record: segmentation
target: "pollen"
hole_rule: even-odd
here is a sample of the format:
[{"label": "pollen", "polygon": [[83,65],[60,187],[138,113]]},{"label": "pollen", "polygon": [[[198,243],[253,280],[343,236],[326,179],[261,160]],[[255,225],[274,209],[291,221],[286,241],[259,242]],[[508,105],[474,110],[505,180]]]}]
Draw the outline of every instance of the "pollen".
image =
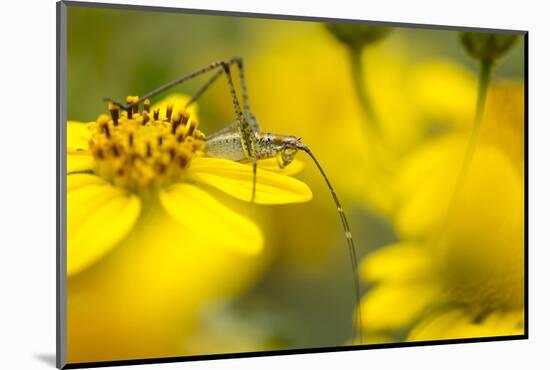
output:
[{"label": "pollen", "polygon": [[[117,186],[124,187],[135,192],[143,191],[159,185],[164,185],[183,178],[187,167],[194,157],[201,154],[204,148],[204,134],[197,129],[198,124],[188,112],[183,110],[177,112],[171,104],[156,110],[151,115],[149,100],[144,100],[142,110],[139,105],[135,105],[123,111],[116,103],[108,103],[108,110],[111,115],[101,114],[91,128],[92,133],[89,146],[96,163],[95,170],[98,175]],[[127,104],[134,103],[138,100],[138,96],[129,96],[126,100]]]}]

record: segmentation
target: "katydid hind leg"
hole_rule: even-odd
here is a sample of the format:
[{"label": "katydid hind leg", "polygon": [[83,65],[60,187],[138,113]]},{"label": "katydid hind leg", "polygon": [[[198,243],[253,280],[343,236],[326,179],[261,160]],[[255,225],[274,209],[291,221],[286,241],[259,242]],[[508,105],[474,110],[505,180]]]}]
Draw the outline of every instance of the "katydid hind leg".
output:
[{"label": "katydid hind leg", "polygon": [[219,77],[223,74],[223,70],[219,69],[204,85],[200,87],[197,91],[185,105],[185,109],[191,105],[198,100]]}]

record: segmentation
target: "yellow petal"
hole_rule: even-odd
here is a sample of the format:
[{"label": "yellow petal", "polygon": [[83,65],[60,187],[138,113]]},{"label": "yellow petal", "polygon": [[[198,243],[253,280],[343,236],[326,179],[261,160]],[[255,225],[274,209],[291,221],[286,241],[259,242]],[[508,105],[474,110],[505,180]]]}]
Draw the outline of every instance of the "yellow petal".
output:
[{"label": "yellow petal", "polygon": [[[253,175],[251,166],[227,160],[214,158],[197,158],[191,163],[190,176],[197,181],[214,187],[240,200],[251,201]],[[259,168],[257,172],[256,193],[255,202],[259,204],[284,204],[305,202],[311,200],[312,196],[310,188],[304,183],[292,177],[264,170]]]},{"label": "yellow petal", "polygon": [[67,153],[87,152],[89,149],[89,142],[91,135],[91,127],[90,125],[94,122],[88,123],[84,123],[73,121],[67,121]]},{"label": "yellow petal", "polygon": [[376,332],[370,333],[363,334],[361,343],[359,337],[354,338],[353,341],[349,341],[347,344],[351,345],[368,344],[374,344],[395,343],[399,341],[399,340],[385,333]]},{"label": "yellow petal", "polygon": [[184,228],[165,212],[160,202],[150,202],[143,206],[138,222],[129,234],[109,253],[83,273],[68,280],[67,333],[70,350],[68,354],[70,362],[90,362],[135,357],[137,353],[142,357],[153,358],[178,356],[190,354],[184,345],[187,338],[200,329],[199,321],[202,317],[209,323],[206,313],[210,312],[211,303],[237,299],[254,288],[268,266],[266,253],[256,256],[243,255],[228,249],[212,247],[215,243]]},{"label": "yellow petal", "polygon": [[471,124],[475,107],[476,95],[476,79],[465,67],[444,59],[432,59],[420,63],[412,69],[409,78],[410,97],[420,111],[433,122],[445,122],[455,124],[466,122]]},{"label": "yellow petal", "polygon": [[186,184],[174,184],[160,192],[159,199],[165,210],[177,221],[188,230],[195,232],[207,239],[215,241],[212,246],[217,244],[245,254],[251,255],[259,253],[263,247],[263,236],[256,224],[225,206],[196,185]]},{"label": "yellow petal", "polygon": [[431,303],[436,301],[440,291],[436,285],[428,282],[422,283],[418,282],[416,283],[384,283],[377,286],[370,290],[362,300],[361,305],[364,329],[371,331],[394,330],[402,329],[411,324],[426,308]]},{"label": "yellow petal", "polygon": [[499,312],[495,312],[489,315],[482,323],[484,326],[489,327],[500,335],[520,335],[524,334],[524,321],[525,315],[523,310],[510,310],[512,311]]},{"label": "yellow petal", "polygon": [[448,215],[447,224],[441,233],[441,240],[434,244],[434,256],[437,264],[445,270],[442,279],[455,300],[466,304],[490,308],[512,307],[518,309],[524,306],[524,261],[525,235],[524,202],[525,196],[523,179],[510,159],[504,155],[499,148],[491,146],[478,147],[468,172],[464,179],[453,206]]},{"label": "yellow petal", "polygon": [[444,216],[448,209],[450,200],[467,143],[467,136],[453,135],[448,137],[433,140],[425,145],[409,156],[409,159],[405,162],[398,181],[401,203],[395,214],[395,224],[400,236],[406,239],[419,239],[431,234],[438,223]]},{"label": "yellow petal", "polygon": [[510,157],[515,164],[519,165],[519,169],[523,172],[524,154],[525,153],[524,146],[525,125],[524,118],[524,87],[522,82],[500,81],[492,85],[487,97],[487,101],[483,124],[480,135],[484,142],[493,144],[501,147],[503,152]]},{"label": "yellow petal", "polygon": [[73,154],[67,154],[67,173],[82,171],[93,170],[95,162],[93,156],[85,152],[80,152]]},{"label": "yellow petal", "polygon": [[[173,113],[184,109],[185,104],[189,101],[190,97],[186,95],[182,94],[172,94],[158,102],[152,105],[151,110],[159,109],[161,113],[160,116],[163,117],[166,111],[167,104],[173,104]],[[191,106],[185,109],[185,110],[189,112],[191,119],[198,121],[198,108],[197,104],[192,104]]]},{"label": "yellow petal", "polygon": [[73,174],[68,176],[67,177],[67,192],[83,187],[93,185],[105,185],[106,183],[101,177],[91,174]]},{"label": "yellow petal", "polygon": [[[468,333],[470,337],[483,335],[477,327],[469,323],[470,319],[461,309],[456,309],[440,314],[431,316],[419,324],[412,330],[407,339],[409,341],[435,340],[442,339],[448,339],[452,338],[456,339],[465,337],[464,334]],[[461,337],[456,336],[457,332],[462,332]]]},{"label": "yellow petal", "polygon": [[295,159],[288,165],[281,169],[276,158],[269,159],[258,161],[258,168],[260,168],[291,176],[295,175],[299,173],[303,170],[304,166],[304,162],[297,159]]},{"label": "yellow petal", "polygon": [[428,277],[433,266],[427,250],[424,246],[409,242],[399,242],[394,244],[381,248],[363,258],[360,264],[359,269],[360,275],[362,279],[369,282],[384,281],[412,281]]},{"label": "yellow petal", "polygon": [[523,334],[523,323],[522,319],[523,315],[518,311],[513,311],[505,313],[493,313],[480,323],[475,323],[473,317],[467,314],[462,309],[455,309],[453,310],[431,316],[419,323],[409,334],[408,341],[438,340],[443,339],[456,339],[508,335],[518,335]]},{"label": "yellow petal", "polygon": [[141,203],[138,197],[111,185],[94,175],[82,174],[73,174],[68,177],[67,208],[67,275],[71,276],[83,270],[101,258],[129,232],[135,223],[140,213]]}]

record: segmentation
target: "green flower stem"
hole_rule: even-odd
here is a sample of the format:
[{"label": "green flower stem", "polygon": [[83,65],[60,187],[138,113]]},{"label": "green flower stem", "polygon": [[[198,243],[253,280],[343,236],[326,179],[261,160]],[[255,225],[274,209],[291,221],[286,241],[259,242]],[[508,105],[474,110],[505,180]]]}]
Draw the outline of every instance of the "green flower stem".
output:
[{"label": "green flower stem", "polygon": [[368,120],[375,132],[379,132],[379,122],[371,101],[365,87],[365,84],[363,68],[362,48],[352,47],[348,47],[352,73],[352,77],[355,90],[362,108]]},{"label": "green flower stem", "polygon": [[487,94],[490,81],[492,65],[492,61],[482,61],[481,63],[478,83],[478,87],[476,109],[474,123],[468,145],[463,166],[466,166],[466,170],[470,163],[476,148],[483,119]]},{"label": "green flower stem", "polygon": [[365,86],[362,51],[364,47],[356,47],[348,46],[352,78],[356,95],[361,107],[365,123],[361,126],[363,133],[369,140],[369,147],[370,161],[373,167],[379,173],[379,177],[378,181],[387,182],[389,185],[394,179],[394,156],[387,144],[378,118],[369,95]]},{"label": "green flower stem", "polygon": [[464,157],[457,179],[449,208],[450,211],[463,185],[466,176],[470,167],[479,139],[481,128],[483,121],[486,99],[491,77],[492,68],[493,64],[492,60],[481,60],[478,82],[477,101],[474,122]]}]

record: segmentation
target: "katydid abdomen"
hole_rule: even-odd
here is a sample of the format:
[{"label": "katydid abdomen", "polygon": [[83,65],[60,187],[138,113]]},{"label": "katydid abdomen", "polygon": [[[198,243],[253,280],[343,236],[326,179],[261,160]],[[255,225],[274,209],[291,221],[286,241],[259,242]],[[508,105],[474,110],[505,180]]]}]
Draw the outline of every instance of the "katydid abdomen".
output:
[{"label": "katydid abdomen", "polygon": [[237,161],[245,161],[248,157],[242,145],[242,140],[239,131],[235,131],[233,132],[227,132],[220,134],[214,134],[206,138],[205,153],[206,156]]}]

